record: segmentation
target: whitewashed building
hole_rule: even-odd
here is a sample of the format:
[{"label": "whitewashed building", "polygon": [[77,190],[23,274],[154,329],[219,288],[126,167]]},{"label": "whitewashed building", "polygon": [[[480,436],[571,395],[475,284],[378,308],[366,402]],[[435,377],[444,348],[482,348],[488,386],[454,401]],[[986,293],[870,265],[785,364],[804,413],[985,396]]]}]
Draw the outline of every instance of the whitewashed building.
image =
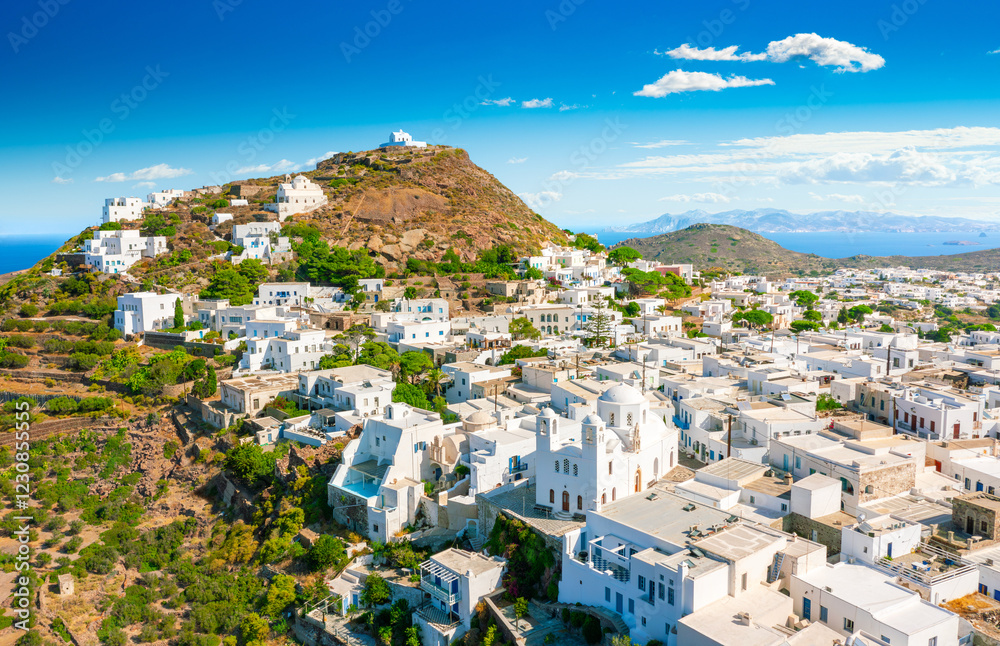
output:
[{"label": "whitewashed building", "polygon": [[149,258],[167,252],[166,236],[151,237],[140,236],[140,230],[128,230],[108,231],[96,230],[92,240],[86,240],[84,245],[85,263],[102,272],[116,274],[126,272],[130,267],[143,258]]},{"label": "whitewashed building", "polygon": [[167,294],[161,295],[154,292],[135,292],[118,296],[117,301],[118,306],[114,314],[114,327],[126,336],[173,327],[176,303],[181,298],[176,294]]},{"label": "whitewashed building", "polygon": [[412,147],[423,148],[427,146],[427,143],[423,141],[414,141],[409,133],[399,130],[390,133],[389,141],[379,145],[380,148],[403,147]]},{"label": "whitewashed building", "polygon": [[291,182],[286,175],[286,182],[279,184],[277,191],[275,203],[268,205],[268,209],[277,213],[280,219],[299,213],[309,212],[326,204],[328,200],[321,187],[302,175],[298,175]]},{"label": "whitewashed building", "polygon": [[103,208],[102,219],[104,223],[123,221],[128,221],[141,219],[143,211],[149,205],[143,202],[140,198],[130,197],[119,197],[105,199],[105,204]]},{"label": "whitewashed building", "polygon": [[476,608],[483,596],[490,594],[499,588],[506,568],[506,561],[498,557],[490,557],[483,554],[450,548],[436,554],[420,565],[420,587],[429,597],[428,601],[417,609],[414,619],[422,634],[422,643],[428,645],[451,644],[471,628],[472,620],[477,617]]},{"label": "whitewashed building", "polygon": [[185,194],[184,190],[176,189],[167,189],[163,191],[152,192],[147,195],[147,201],[150,207],[158,209],[167,206],[175,200],[183,198]]},{"label": "whitewashed building", "polygon": [[292,372],[316,369],[321,358],[333,351],[333,344],[326,339],[324,331],[319,329],[300,329],[285,332],[279,336],[250,337],[247,341],[247,349],[242,358],[239,367],[240,373],[250,373],[266,369],[281,372]]}]

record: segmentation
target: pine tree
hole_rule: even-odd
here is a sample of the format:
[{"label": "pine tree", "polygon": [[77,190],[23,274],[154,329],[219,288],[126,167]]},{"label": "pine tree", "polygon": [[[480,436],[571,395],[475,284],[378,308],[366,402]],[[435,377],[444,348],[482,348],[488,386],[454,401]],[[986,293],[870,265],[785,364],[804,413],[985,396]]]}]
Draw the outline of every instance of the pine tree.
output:
[{"label": "pine tree", "polygon": [[598,301],[595,305],[595,312],[589,318],[586,324],[585,329],[588,335],[591,347],[595,346],[600,347],[607,347],[610,343],[612,319],[605,309],[603,301]]},{"label": "pine tree", "polygon": [[175,302],[174,321],[174,328],[182,328],[185,326],[185,322],[183,309],[181,299],[178,298]]}]

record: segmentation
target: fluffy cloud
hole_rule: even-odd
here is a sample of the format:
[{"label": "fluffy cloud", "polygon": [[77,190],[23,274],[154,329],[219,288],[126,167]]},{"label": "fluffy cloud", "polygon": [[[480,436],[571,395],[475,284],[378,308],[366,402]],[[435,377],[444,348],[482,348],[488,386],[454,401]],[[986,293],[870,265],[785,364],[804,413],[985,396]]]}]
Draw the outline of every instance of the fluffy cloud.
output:
[{"label": "fluffy cloud", "polygon": [[690,142],[683,140],[668,140],[664,139],[656,142],[638,143],[640,142],[628,142],[633,146],[637,148],[648,149],[654,149],[672,146],[686,145],[690,143]]},{"label": "fluffy cloud", "polygon": [[850,182],[905,183],[928,185],[939,185],[955,183],[959,178],[959,173],[934,155],[920,152],[912,148],[906,148],[883,155],[875,155],[868,153],[841,153],[791,164],[781,175],[781,179],[789,183]]},{"label": "fluffy cloud", "polygon": [[566,111],[575,110],[588,107],[583,105],[575,104],[569,105],[562,103],[559,108],[560,112]]},{"label": "fluffy cloud", "polygon": [[988,54],[1000,54],[1000,49],[996,49],[996,50],[989,51]]},{"label": "fluffy cloud", "polygon": [[320,162],[325,160],[335,155],[337,153],[334,151],[329,151],[319,156],[310,159],[305,162],[305,166],[315,166]]},{"label": "fluffy cloud", "polygon": [[718,91],[726,88],[759,86],[764,85],[775,85],[771,79],[750,79],[746,77],[734,75],[725,78],[718,74],[699,72],[689,72],[682,70],[675,70],[668,73],[655,82],[644,86],[641,90],[634,92],[635,96],[661,98],[670,94],[694,91]]},{"label": "fluffy cloud", "polygon": [[156,182],[150,181],[143,181],[137,183],[133,185],[133,188],[153,188],[156,186]]},{"label": "fluffy cloud", "polygon": [[526,157],[512,157],[506,162],[509,164],[520,164],[526,162],[528,158]]},{"label": "fluffy cloud", "polygon": [[768,60],[781,63],[799,57],[805,57],[822,66],[834,66],[838,72],[867,72],[884,67],[885,59],[879,55],[868,52],[865,48],[831,38],[824,38],[814,33],[800,33],[782,40],[769,43],[767,50]]},{"label": "fluffy cloud", "polygon": [[137,170],[131,173],[118,172],[107,176],[94,178],[97,182],[122,182],[132,180],[149,180],[170,179],[188,175],[193,173],[192,169],[178,168],[173,168],[166,164],[161,163],[157,165]]},{"label": "fluffy cloud", "polygon": [[664,52],[653,52],[677,59],[708,61],[753,61],[766,59],[767,55],[747,53],[736,54],[738,46],[725,47],[717,50],[713,47],[700,49],[684,43],[680,47]]},{"label": "fluffy cloud", "polygon": [[553,107],[553,98],[546,98],[544,99],[533,99],[522,102],[522,108],[530,109],[541,108],[549,108]]},{"label": "fluffy cloud", "polygon": [[521,193],[517,195],[532,209],[537,211],[542,209],[554,202],[560,201],[563,197],[562,193],[555,191],[542,191],[535,193]]},{"label": "fluffy cloud", "polygon": [[942,150],[982,146],[1000,146],[1000,127],[955,127],[932,129],[889,132],[881,131],[854,131],[751,138],[736,140],[725,145],[762,149],[772,154],[805,154],[851,152],[889,152],[907,147],[912,147]]},{"label": "fluffy cloud", "polygon": [[800,33],[782,40],[770,42],[764,53],[737,53],[738,46],[731,46],[718,49],[711,47],[702,49],[686,44],[661,54],[677,59],[708,61],[767,61],[782,63],[799,58],[808,58],[818,65],[835,67],[837,72],[866,72],[879,69],[885,65],[884,58],[861,47],[832,38],[825,38],[813,33]]},{"label": "fluffy cloud", "polygon": [[286,159],[283,159],[273,164],[261,164],[254,166],[243,167],[236,170],[234,174],[238,175],[251,174],[276,173],[294,172],[301,169],[302,165]]},{"label": "fluffy cloud", "polygon": [[679,194],[660,198],[659,201],[671,202],[690,203],[692,202],[697,203],[726,204],[732,200],[728,197],[719,193],[709,192],[686,195],[688,194]]},{"label": "fluffy cloud", "polygon": [[480,105],[491,105],[503,107],[506,107],[514,103],[514,99],[510,97],[499,99],[487,99],[481,102]]},{"label": "fluffy cloud", "polygon": [[64,178],[59,176],[55,176],[51,181],[52,183],[61,184],[71,184],[74,180],[71,178]]}]

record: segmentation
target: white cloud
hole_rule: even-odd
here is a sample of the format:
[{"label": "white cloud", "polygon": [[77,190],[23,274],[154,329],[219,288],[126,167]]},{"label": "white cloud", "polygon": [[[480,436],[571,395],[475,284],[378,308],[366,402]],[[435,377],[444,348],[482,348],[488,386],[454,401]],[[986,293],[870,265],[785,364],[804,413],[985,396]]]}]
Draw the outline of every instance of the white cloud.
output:
[{"label": "white cloud", "polygon": [[544,99],[533,99],[522,102],[522,108],[530,109],[541,108],[548,108],[553,107],[553,98],[546,98]]},{"label": "white cloud", "polygon": [[683,140],[668,140],[664,139],[656,142],[638,143],[640,142],[628,142],[633,146],[637,148],[648,149],[653,149],[673,146],[686,145],[690,143],[690,142]]},{"label": "white cloud", "polygon": [[959,180],[959,173],[934,155],[920,152],[912,148],[906,148],[883,155],[873,155],[869,153],[839,153],[792,164],[780,175],[781,179],[789,183],[845,182],[906,183],[929,185],[940,185],[954,183]]},{"label": "white cloud", "polygon": [[782,40],[769,43],[767,50],[768,60],[781,63],[799,57],[805,57],[822,66],[834,66],[837,72],[866,72],[878,69],[884,66],[885,62],[884,58],[865,49],[844,41],[840,41],[832,38],[824,38],[814,33],[800,33]]},{"label": "white cloud", "polygon": [[64,178],[59,176],[55,176],[51,181],[52,183],[61,184],[70,184],[74,182],[73,178]]},{"label": "white cloud", "polygon": [[549,176],[549,181],[569,182],[575,180],[579,175],[572,171],[566,170],[562,170],[556,172]]},{"label": "white cloud", "polygon": [[305,162],[305,165],[310,166],[315,166],[320,162],[326,160],[338,153],[334,151],[329,151],[317,157],[311,158]]},{"label": "white cloud", "polygon": [[763,53],[759,54],[747,53],[736,54],[738,46],[725,47],[717,50],[713,47],[702,49],[684,43],[679,47],[662,53],[654,51],[654,53],[677,59],[708,61],[753,61],[766,59],[768,55]]},{"label": "white cloud", "polygon": [[863,196],[855,194],[848,195],[835,193],[824,195],[820,195],[813,192],[809,192],[809,196],[814,200],[821,201],[834,201],[855,204],[864,204],[866,201]]},{"label": "white cloud", "polygon": [[104,177],[97,177],[94,181],[103,182],[122,182],[130,180],[149,180],[170,179],[188,175],[193,173],[192,169],[178,168],[173,168],[166,164],[162,163],[157,165],[137,170],[131,173],[118,172]]},{"label": "white cloud", "polygon": [[133,185],[133,188],[152,188],[156,186],[156,182],[150,181],[143,181],[137,183]]},{"label": "white cloud", "polygon": [[481,102],[480,105],[491,105],[503,107],[506,107],[514,103],[514,99],[510,97],[499,99],[487,99]]},{"label": "white cloud", "polygon": [[732,200],[728,197],[719,193],[709,192],[686,195],[688,194],[679,194],[661,198],[657,201],[688,203],[692,202],[697,203],[726,204]]},{"label": "white cloud", "polygon": [[555,191],[542,191],[535,193],[521,193],[517,195],[532,209],[536,211],[540,210],[554,202],[560,201],[563,197],[562,193]]},{"label": "white cloud", "polygon": [[724,144],[728,145],[764,149],[771,154],[787,154],[853,152],[889,152],[906,147],[928,148],[940,150],[992,146],[1000,146],[1000,127],[955,127],[934,129],[887,132],[883,131],[859,131],[800,134],[741,139]]},{"label": "white cloud", "polygon": [[275,173],[293,172],[301,169],[302,165],[286,159],[283,159],[273,164],[261,164],[254,166],[243,167],[236,170],[234,174],[239,175],[252,174]]},{"label": "white cloud", "polygon": [[771,79],[752,79],[735,75],[725,78],[718,74],[699,72],[687,72],[683,70],[674,70],[665,75],[654,83],[645,85],[642,89],[633,93],[636,96],[659,98],[676,93],[695,91],[718,91],[726,88],[739,87],[747,87],[765,85],[775,85]]},{"label": "white cloud", "polygon": [[1000,48],[998,48],[998,49],[990,51],[987,53],[992,55],[995,54],[1000,54]]},{"label": "white cloud", "polygon": [[702,49],[686,44],[669,51],[655,53],[677,59],[705,61],[768,61],[781,63],[800,58],[808,58],[818,65],[835,67],[837,72],[866,72],[879,69],[885,65],[884,58],[861,47],[832,38],[825,38],[813,33],[800,33],[782,40],[769,42],[765,53],[737,53],[738,46],[731,46],[718,49],[711,47]]},{"label": "white cloud", "polygon": [[564,103],[560,105],[559,110],[560,112],[581,109],[589,106],[576,104],[568,105]]},{"label": "white cloud", "polygon": [[526,157],[522,157],[520,158],[516,157],[512,157],[506,162],[509,164],[520,164],[526,162],[528,158]]}]

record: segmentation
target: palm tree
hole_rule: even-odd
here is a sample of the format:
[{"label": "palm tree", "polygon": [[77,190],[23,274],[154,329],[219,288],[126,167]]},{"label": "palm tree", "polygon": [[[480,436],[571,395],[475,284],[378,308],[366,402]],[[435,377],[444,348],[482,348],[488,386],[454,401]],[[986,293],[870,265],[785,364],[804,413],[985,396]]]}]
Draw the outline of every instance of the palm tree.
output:
[{"label": "palm tree", "polygon": [[445,376],[444,372],[436,367],[428,371],[425,378],[425,385],[434,392],[435,396],[441,396],[441,384]]}]

